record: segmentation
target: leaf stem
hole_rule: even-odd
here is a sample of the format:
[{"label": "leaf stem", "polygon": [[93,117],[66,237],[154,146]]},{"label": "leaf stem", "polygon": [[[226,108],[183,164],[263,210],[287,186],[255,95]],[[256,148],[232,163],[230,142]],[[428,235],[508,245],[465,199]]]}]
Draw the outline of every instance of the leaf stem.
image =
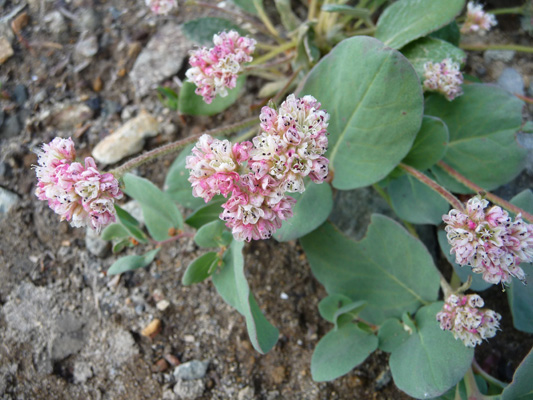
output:
[{"label": "leaf stem", "polygon": [[531,223],[533,223],[533,215],[518,207],[495,195],[489,192],[487,192],[481,187],[472,182],[450,166],[442,161],[437,164],[459,182],[481,195],[482,195],[488,199],[493,203],[502,207],[516,214],[521,214],[523,218],[527,220]]},{"label": "leaf stem", "polygon": [[472,367],[473,371],[480,375],[487,381],[501,388],[505,388],[508,384],[503,382],[492,376],[483,370],[475,358],[474,358],[472,362]]},{"label": "leaf stem", "polygon": [[291,41],[281,44],[269,52],[265,54],[254,59],[249,65],[252,66],[263,63],[264,62],[269,60],[277,55],[290,49],[296,45],[295,41]]},{"label": "leaf stem", "polygon": [[466,389],[467,398],[470,400],[482,400],[486,398],[479,390],[471,366],[467,371],[464,378]]},{"label": "leaf stem", "polygon": [[127,172],[158,157],[173,153],[174,152],[181,149],[187,145],[196,141],[205,133],[213,136],[220,135],[226,135],[248,127],[258,123],[258,117],[252,117],[241,122],[233,124],[220,128],[210,130],[206,132],[195,135],[169,143],[140,155],[130,160],[110,172],[118,179],[121,177]]},{"label": "leaf stem", "polygon": [[257,0],[251,0],[253,3],[257,12],[259,17],[271,35],[277,40],[281,40],[279,33],[274,26],[270,20],[262,5],[262,2],[261,2]]},{"label": "leaf stem", "polygon": [[520,6],[520,7],[498,8],[500,9],[487,10],[487,12],[494,15],[511,14],[523,14],[524,10],[524,6]]},{"label": "leaf stem", "polygon": [[422,173],[414,168],[407,165],[403,163],[399,163],[399,167],[420,181],[428,186],[439,194],[451,204],[455,208],[462,211],[464,210],[464,206],[462,202],[458,200],[455,196],[439,184]]},{"label": "leaf stem", "polygon": [[476,51],[495,50],[511,50],[528,53],[533,53],[533,47],[529,46],[510,44],[487,44],[489,45],[481,44],[472,44],[460,43],[460,48],[464,50]]},{"label": "leaf stem", "polygon": [[196,235],[192,232],[180,232],[180,233],[176,235],[162,241],[157,241],[150,238],[149,239],[150,243],[160,246],[173,242],[185,237],[189,237],[190,238],[195,236]]}]

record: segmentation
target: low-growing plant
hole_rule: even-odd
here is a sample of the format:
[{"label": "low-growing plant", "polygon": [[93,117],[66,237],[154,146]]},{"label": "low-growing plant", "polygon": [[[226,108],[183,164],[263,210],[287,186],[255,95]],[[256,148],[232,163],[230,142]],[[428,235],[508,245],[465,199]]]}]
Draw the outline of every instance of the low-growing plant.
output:
[{"label": "low-growing plant", "polygon": [[[164,105],[188,115],[216,115],[237,101],[250,74],[265,82],[258,95],[264,99],[260,113],[244,121],[174,142],[147,152],[106,173],[99,172],[92,158],[76,163],[73,140],[57,138],[39,151],[37,196],[74,226],[90,226],[112,243],[115,254],[135,245],[146,250],[145,254],[120,257],[107,272],[110,276],[150,265],[161,246],[193,235],[196,245],[207,250],[187,267],[181,282],[187,286],[210,278],[223,299],[244,316],[251,343],[258,352],[266,353],[276,345],[279,332],[262,313],[245,279],[243,251],[246,241],[270,239],[284,241],[299,239],[314,274],[329,294],[319,303],[318,313],[333,326],[316,345],[310,366],[315,381],[331,381],[351,371],[377,349],[390,353],[389,366],[396,386],[414,398],[469,399],[524,399],[532,392],[533,356],[527,355],[508,385],[484,373],[473,358],[475,346],[497,334],[501,318],[512,318],[516,329],[533,334],[533,290],[526,283],[533,259],[533,193],[527,189],[508,202],[489,192],[512,180],[523,170],[526,152],[516,141],[517,131],[532,133],[533,127],[522,119],[523,100],[496,86],[478,83],[460,72],[466,58],[464,48],[479,49],[460,44],[462,35],[480,35],[498,23],[493,15],[485,13],[479,4],[469,3],[464,17],[465,0],[360,0],[355,6],[342,1],[305,1],[308,12],[305,22],[292,10],[290,0],[274,0],[283,29],[276,28],[261,0],[233,0],[245,25],[239,26],[232,20],[208,17],[185,22],[183,32],[200,46],[191,52],[190,67],[178,94],[168,87],[157,91]],[[400,222],[381,215],[373,215],[365,238],[358,242],[348,238],[327,219],[333,208],[333,192],[361,188],[371,185],[387,200]],[[448,283],[411,224],[431,224],[438,228],[438,243],[454,269]],[[166,176],[164,190],[129,171],[151,159],[181,150]],[[479,293],[493,285],[500,285],[507,294],[512,316],[485,308]],[[117,204],[123,192],[140,203],[146,228]],[[168,13],[177,2],[147,1],[155,13]],[[233,16],[236,12],[200,1],[187,1],[187,5],[213,8]],[[185,219],[176,204],[193,211]],[[497,12],[521,13],[525,7]],[[242,135],[231,139],[223,138],[238,131]],[[532,51],[522,46],[514,46],[518,51]]]}]

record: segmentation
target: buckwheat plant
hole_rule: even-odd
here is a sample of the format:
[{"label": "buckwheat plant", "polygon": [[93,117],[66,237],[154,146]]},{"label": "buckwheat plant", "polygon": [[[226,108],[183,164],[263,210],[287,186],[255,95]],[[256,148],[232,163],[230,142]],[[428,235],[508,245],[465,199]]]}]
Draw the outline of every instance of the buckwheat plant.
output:
[{"label": "buckwheat plant", "polygon": [[[461,34],[486,31],[496,22],[477,5],[460,0],[416,0],[344,2],[340,1],[278,2],[266,11],[261,0],[234,2],[235,8],[192,0],[184,5],[211,9],[218,16],[199,18],[183,23],[184,34],[198,46],[190,52],[188,76],[176,92],[171,86],[157,89],[163,104],[181,114],[184,137],[133,158],[105,173],[98,171],[91,157],[77,163],[72,140],[57,138],[39,150],[37,196],[73,225],[103,229],[101,237],[112,242],[115,254],[127,251],[107,271],[108,276],[149,266],[161,249],[193,238],[199,253],[180,276],[183,286],[210,280],[223,299],[242,313],[252,345],[258,352],[283,351],[276,344],[280,333],[263,314],[246,281],[244,254],[251,240],[299,241],[312,272],[328,293],[318,306],[319,313],[332,327],[315,345],[310,370],[315,381],[333,381],[358,367],[377,349],[390,353],[389,364],[395,386],[413,398],[496,398],[510,400],[530,395],[533,357],[527,356],[509,385],[490,375],[498,372],[481,369],[487,351],[479,352],[479,346],[494,346],[502,353],[511,339],[533,332],[533,292],[526,282],[533,269],[533,192],[526,190],[509,200],[494,195],[491,191],[510,182],[522,171],[527,153],[515,140],[518,134],[533,132],[532,123],[523,121],[523,99],[491,84],[464,82],[460,70],[467,57],[465,50],[483,50],[501,45],[471,45],[461,41]],[[354,202],[351,214],[333,205],[346,203],[345,191],[373,189],[388,204],[396,219],[373,214],[364,239],[357,241],[334,224],[362,214],[363,206]],[[130,171],[173,152],[180,152],[168,172],[163,189]],[[185,133],[197,116],[214,116],[229,109],[219,121],[235,118],[238,122],[194,135]],[[118,204],[123,193],[141,203],[144,222],[137,221]],[[417,224],[434,225],[427,242],[438,243],[441,251],[430,253],[418,236]],[[480,293],[494,284],[502,286],[483,295],[488,304],[502,304],[508,297],[510,313],[485,308]],[[258,88],[245,97],[252,107],[230,108],[240,101],[244,88]],[[156,13],[169,11],[174,2],[149,2]],[[524,7],[492,10],[494,14],[522,13]],[[268,273],[275,274],[280,264],[274,259]],[[527,46],[504,45],[519,51],[532,51]],[[277,10],[279,25],[270,19]],[[298,3],[298,13],[290,6]]]}]

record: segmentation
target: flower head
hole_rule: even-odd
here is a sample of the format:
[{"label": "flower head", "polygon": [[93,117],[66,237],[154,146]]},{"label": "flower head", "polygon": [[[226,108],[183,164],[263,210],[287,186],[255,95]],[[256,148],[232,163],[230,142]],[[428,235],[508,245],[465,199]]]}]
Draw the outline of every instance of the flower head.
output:
[{"label": "flower head", "polygon": [[514,222],[506,211],[497,206],[489,207],[489,202],[477,195],[468,201],[464,212],[454,209],[442,217],[446,225],[447,239],[451,246],[451,253],[455,253],[457,263],[461,265],[469,265],[474,273],[480,273],[485,281],[495,284],[502,283],[510,283],[513,276],[525,283],[526,275],[519,265],[522,261],[528,263],[533,261],[533,225],[524,223],[519,213]]},{"label": "flower head", "polygon": [[163,15],[167,14],[173,9],[178,7],[178,5],[177,0],[145,0],[146,5],[151,9],[152,13],[159,15],[163,14]]},{"label": "flower head", "polygon": [[483,35],[493,27],[497,25],[497,22],[494,15],[484,12],[482,5],[478,4],[474,2],[469,2],[467,6],[467,13],[465,22],[461,28],[461,34],[475,33],[479,33]]},{"label": "flower head", "polygon": [[187,78],[197,86],[196,94],[201,95],[206,103],[210,104],[217,94],[225,98],[228,93],[228,89],[233,89],[236,85],[238,75],[243,69],[243,64],[252,61],[251,55],[255,48],[256,42],[254,39],[240,36],[238,32],[232,30],[228,32],[223,32],[214,35],[213,40],[215,47],[208,49],[204,47],[192,51],[189,61],[192,68],[188,69],[186,73]]},{"label": "flower head", "polygon": [[38,164],[35,168],[38,181],[35,194],[41,200],[46,200],[51,208],[60,215],[62,220],[70,221],[71,225],[75,227],[88,226],[98,231],[110,223],[115,221],[114,201],[122,197],[118,182],[111,173],[99,173],[94,160],[90,157],[85,158],[85,165],[74,161],[75,157],[74,145],[71,139],[55,138],[51,143],[42,145],[42,149],[38,151]]},{"label": "flower head", "polygon": [[436,91],[444,95],[450,101],[463,94],[461,86],[463,82],[463,77],[460,71],[460,65],[448,58],[439,63],[428,62],[424,64],[424,80],[423,84],[424,88],[430,91]]},{"label": "flower head", "polygon": [[460,295],[452,294],[446,300],[442,311],[438,313],[436,317],[440,325],[441,329],[451,331],[456,339],[463,341],[466,347],[474,347],[482,342],[483,339],[487,339],[495,336],[496,332],[499,328],[500,315],[492,310],[483,308],[484,302],[482,298],[477,294],[469,295]]}]

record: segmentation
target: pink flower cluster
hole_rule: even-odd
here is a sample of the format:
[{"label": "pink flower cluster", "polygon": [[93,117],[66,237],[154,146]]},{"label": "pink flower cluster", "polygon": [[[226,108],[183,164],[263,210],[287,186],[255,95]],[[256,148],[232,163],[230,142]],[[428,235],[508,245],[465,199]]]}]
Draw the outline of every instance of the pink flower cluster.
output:
[{"label": "pink flower cluster", "polygon": [[424,64],[424,80],[423,84],[424,88],[430,91],[436,91],[442,94],[450,101],[463,94],[461,86],[463,82],[463,76],[460,70],[460,65],[448,58],[439,63],[428,62]]},{"label": "pink flower cluster", "polygon": [[494,337],[499,329],[499,322],[501,319],[501,315],[490,309],[483,309],[484,303],[483,299],[477,294],[469,295],[458,295],[452,294],[446,300],[442,311],[438,313],[436,317],[442,330],[451,330],[455,338],[464,342],[465,346],[470,347],[474,347],[482,342],[482,340]]},{"label": "pink flower cluster", "polygon": [[93,158],[89,157],[85,158],[85,165],[74,161],[76,155],[73,142],[70,138],[66,139],[56,137],[53,141],[42,146],[42,150],[38,151],[38,164],[35,168],[38,181],[35,194],[39,199],[48,201],[50,208],[60,215],[62,220],[70,221],[71,225],[75,227],[88,226],[97,231],[115,220],[114,200],[122,198],[118,182],[111,173],[101,174],[97,169]]},{"label": "pink flower cluster", "polygon": [[457,263],[461,265],[469,265],[474,273],[480,273],[485,281],[493,284],[504,283],[510,283],[513,276],[525,283],[526,275],[519,265],[522,261],[528,263],[533,261],[533,225],[524,223],[519,215],[513,222],[507,212],[496,206],[488,208],[488,201],[477,195],[468,201],[465,212],[454,209],[442,217],[446,225],[447,238],[452,247],[451,253],[455,253]]},{"label": "pink flower cluster", "polygon": [[327,130],[329,114],[320,108],[320,103],[310,95],[300,98],[290,95],[277,111],[269,107],[263,107],[260,118],[263,132],[250,142],[243,142],[232,145],[228,140],[218,140],[204,134],[193,149],[192,154],[186,158],[186,166],[190,171],[189,181],[191,182],[194,196],[204,198],[207,203],[216,195],[231,196],[222,206],[224,210],[220,215],[237,240],[257,240],[270,238],[275,231],[281,227],[283,221],[291,217],[295,199],[286,195],[285,192],[303,192],[305,188],[303,178],[307,176],[316,183],[322,183],[328,174],[328,161],[323,155],[327,149]]},{"label": "pink flower cluster", "polygon": [[467,13],[465,22],[462,26],[460,30],[462,34],[479,33],[483,35],[493,27],[497,25],[497,22],[494,15],[484,12],[482,6],[473,2],[469,2],[467,6]]},{"label": "pink flower cluster", "polygon": [[159,15],[164,15],[169,13],[173,9],[178,7],[177,0],[145,0],[146,5],[151,9],[152,13]]},{"label": "pink flower cluster", "polygon": [[232,30],[228,32],[223,32],[214,35],[213,40],[215,46],[210,49],[203,47],[192,51],[189,62],[192,68],[188,69],[186,73],[187,78],[197,86],[196,94],[201,95],[206,103],[210,104],[217,94],[226,98],[229,89],[235,88],[238,74],[243,70],[242,64],[249,62],[253,59],[250,55],[254,51],[256,43],[254,39],[240,36],[238,32]]}]

